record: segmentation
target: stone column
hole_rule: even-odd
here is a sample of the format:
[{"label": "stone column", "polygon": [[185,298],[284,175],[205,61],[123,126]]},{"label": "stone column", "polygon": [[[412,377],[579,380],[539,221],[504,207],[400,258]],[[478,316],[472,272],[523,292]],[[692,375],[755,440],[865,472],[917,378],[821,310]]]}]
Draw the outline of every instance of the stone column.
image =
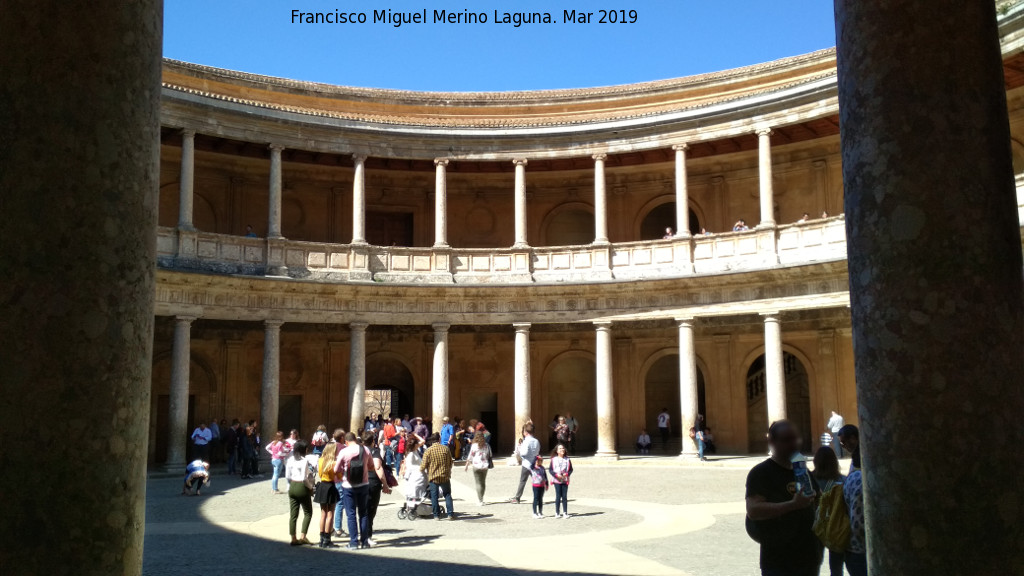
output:
[{"label": "stone column", "polygon": [[1024,398],[1020,386],[1024,369],[1024,309],[1020,225],[1017,217],[1003,68],[994,2],[867,2],[836,0],[842,150],[852,319],[863,458],[869,571],[873,574],[996,574],[1021,573],[1020,555],[1024,547],[1024,478],[1018,466]]},{"label": "stone column", "polygon": [[352,244],[366,244],[365,221],[365,164],[366,156],[358,155],[354,155],[353,194],[353,233]]},{"label": "stone column", "polygon": [[515,166],[515,198],[514,196],[515,241],[513,247],[518,248],[524,248],[529,246],[527,235],[527,209],[526,186],[526,171],[527,159],[515,159],[513,162]]},{"label": "stone column", "polygon": [[[5,489],[0,541],[4,541],[0,572],[27,574],[59,574],[77,570],[97,574],[140,574],[145,508],[148,417],[150,411],[156,223],[159,176],[160,97],[162,1],[103,2],[69,13],[66,2],[14,0],[4,3],[0,26],[0,123],[5,133],[0,149],[0,186],[4,212],[0,224],[0,302],[5,303],[0,329],[0,367],[4,401],[0,403],[0,421],[8,437],[0,445],[0,461],[9,472],[12,463],[32,461],[29,490]],[[59,481],[61,496],[39,498],[36,489],[53,470],[69,470]],[[31,431],[28,445],[10,437],[11,431]]]},{"label": "stone column", "polygon": [[596,379],[597,429],[598,435],[596,456],[600,457],[617,459],[616,444],[616,427],[613,384],[612,343],[611,322],[595,322],[596,334]]},{"label": "stone column", "polygon": [[[280,330],[283,322],[279,320],[267,320],[264,324],[265,329],[261,397],[261,403],[259,427],[261,439],[265,444],[270,442],[274,435],[278,430],[278,423],[280,388]],[[262,460],[269,459],[269,454],[264,451],[258,456]]]},{"label": "stone column", "polygon": [[518,438],[523,426],[531,417],[531,381],[530,358],[530,335],[531,323],[517,323],[513,325],[515,332],[514,396],[515,426],[514,437]]},{"label": "stone column", "polygon": [[605,166],[607,158],[607,154],[597,154],[592,156],[595,162],[594,175],[594,204],[595,226],[595,237],[594,244],[602,245],[609,243],[608,235],[607,216],[607,198],[606,187]]},{"label": "stone column", "polygon": [[190,374],[190,329],[195,317],[179,316],[175,318],[171,362],[171,379],[169,391],[168,416],[168,441],[166,469],[178,471],[184,467],[189,457],[189,436],[191,432],[188,428],[188,409]]},{"label": "stone column", "polygon": [[283,146],[272,144],[268,147],[270,151],[270,169],[268,203],[268,228],[267,237],[271,239],[279,239],[283,237],[281,225],[282,183],[282,154]]},{"label": "stone column", "polygon": [[680,425],[682,434],[682,456],[693,455],[697,453],[697,444],[688,437],[689,430],[696,425],[698,409],[698,385],[694,330],[694,318],[677,318],[679,333],[679,358],[681,413]]},{"label": "stone column", "polygon": [[764,313],[765,345],[765,379],[768,420],[769,425],[773,422],[787,418],[786,388],[783,351],[780,319],[777,312]]},{"label": "stone column", "polygon": [[759,168],[760,202],[761,221],[758,228],[772,228],[776,225],[774,217],[773,173],[772,164],[771,145],[770,138],[773,131],[769,128],[761,128],[756,131],[759,143]]},{"label": "stone column", "polygon": [[[688,177],[686,163],[686,152],[688,149],[688,145],[684,143],[672,147],[675,152],[675,185],[677,226],[676,235],[683,238],[689,238],[691,234],[689,218],[688,183]],[[689,429],[687,428],[684,433]]]},{"label": "stone column", "polygon": [[434,248],[448,248],[449,246],[447,239],[447,196],[446,169],[449,163],[447,159],[438,158],[434,160],[435,168],[435,237]]},{"label": "stone column", "polygon": [[182,230],[191,231],[195,229],[193,223],[194,207],[194,160],[195,130],[182,130],[182,146],[180,170],[179,195],[179,215],[178,228]]},{"label": "stone column", "polygon": [[439,431],[443,416],[448,416],[449,384],[448,334],[451,324],[443,323],[436,323],[432,325],[434,332],[432,383],[432,414],[434,430]]},{"label": "stone column", "polygon": [[349,412],[350,416],[349,431],[357,432],[363,425],[365,417],[366,365],[366,331],[369,325],[364,322],[354,322],[349,325],[350,335],[349,382]]}]

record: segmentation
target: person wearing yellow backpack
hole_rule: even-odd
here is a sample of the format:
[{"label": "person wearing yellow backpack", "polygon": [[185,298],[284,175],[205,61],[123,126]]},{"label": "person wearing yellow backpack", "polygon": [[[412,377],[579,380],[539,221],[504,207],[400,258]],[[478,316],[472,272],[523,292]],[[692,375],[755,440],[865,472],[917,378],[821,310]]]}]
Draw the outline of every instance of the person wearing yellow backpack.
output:
[{"label": "person wearing yellow backpack", "polygon": [[834,450],[828,445],[822,445],[815,454],[813,460],[814,469],[813,478],[819,488],[821,496],[818,505],[813,529],[824,547],[828,549],[828,555],[830,576],[843,576],[844,554],[849,545],[850,525],[843,490],[845,478],[841,473],[838,459]]}]

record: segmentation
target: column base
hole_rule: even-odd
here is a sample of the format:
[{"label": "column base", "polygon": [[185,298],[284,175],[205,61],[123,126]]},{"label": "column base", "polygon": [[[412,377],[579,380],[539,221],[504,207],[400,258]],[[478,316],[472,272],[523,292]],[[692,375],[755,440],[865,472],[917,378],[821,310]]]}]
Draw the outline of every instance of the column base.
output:
[{"label": "column base", "polygon": [[594,454],[594,459],[599,460],[618,461],[620,458],[617,452],[612,451],[610,452],[598,452]]},{"label": "column base", "polygon": [[433,244],[432,248],[434,249],[447,250],[451,248],[451,247],[447,242],[443,242],[437,243],[437,242]]},{"label": "column base", "polygon": [[608,238],[596,238],[592,243],[593,246],[606,246],[610,245],[610,242]]},{"label": "column base", "polygon": [[180,463],[166,463],[162,465],[159,469],[161,471],[169,474],[174,473],[180,473],[184,477],[186,467],[188,463],[182,462]]},{"label": "column base", "polygon": [[514,243],[511,247],[513,249],[529,249],[530,245],[528,243],[524,243],[516,242],[518,243]]},{"label": "column base", "polygon": [[775,229],[777,226],[775,221],[766,221],[758,224],[755,228],[755,230],[766,230]]},{"label": "column base", "polygon": [[289,278],[288,269],[286,266],[268,266],[265,272],[265,277],[274,277]]}]

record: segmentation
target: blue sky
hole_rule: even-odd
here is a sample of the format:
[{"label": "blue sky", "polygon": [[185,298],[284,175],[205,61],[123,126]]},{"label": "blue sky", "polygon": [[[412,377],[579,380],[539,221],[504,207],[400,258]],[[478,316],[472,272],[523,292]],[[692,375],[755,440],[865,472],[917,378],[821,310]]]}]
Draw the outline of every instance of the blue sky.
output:
[{"label": "blue sky", "polygon": [[[753,64],[833,46],[836,42],[831,0],[610,0],[606,2],[546,0],[166,0],[164,51],[166,57],[267,75],[345,85],[416,90],[469,91],[589,87],[677,77]],[[374,10],[389,9],[406,12],[426,10],[431,21],[435,10],[484,12],[488,24],[407,24],[397,28],[385,23],[372,24]],[[365,12],[369,21],[365,24],[291,24],[292,9],[304,12]],[[495,12],[550,12],[558,22],[517,27],[493,23]],[[597,24],[600,8],[637,10],[636,24]],[[572,24],[562,22],[564,9],[594,12],[594,24]]]}]

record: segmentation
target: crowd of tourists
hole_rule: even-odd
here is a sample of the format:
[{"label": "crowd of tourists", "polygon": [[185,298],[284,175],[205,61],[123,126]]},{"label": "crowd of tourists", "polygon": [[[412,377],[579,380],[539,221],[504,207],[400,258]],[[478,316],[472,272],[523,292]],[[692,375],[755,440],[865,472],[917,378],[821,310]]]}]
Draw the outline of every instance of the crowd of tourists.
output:
[{"label": "crowd of tourists", "polygon": [[[808,471],[804,458],[800,453],[800,435],[794,424],[786,420],[774,422],[767,433],[772,455],[751,470],[746,481],[746,528],[750,537],[760,544],[760,564],[762,576],[817,576],[827,557],[830,576],[842,576],[845,570],[852,576],[867,576],[866,544],[859,434],[857,426],[843,424],[841,416],[833,412],[821,446],[814,454],[812,472]],[[842,475],[839,459],[842,449],[850,453],[851,461],[849,475]],[[834,439],[840,446],[831,445]]]}]

